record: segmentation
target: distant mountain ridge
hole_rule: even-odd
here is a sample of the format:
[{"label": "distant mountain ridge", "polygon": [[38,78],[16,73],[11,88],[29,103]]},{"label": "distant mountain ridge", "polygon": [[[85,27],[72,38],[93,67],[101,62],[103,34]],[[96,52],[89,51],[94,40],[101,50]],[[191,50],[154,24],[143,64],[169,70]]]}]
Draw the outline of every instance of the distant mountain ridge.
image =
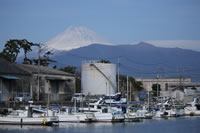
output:
[{"label": "distant mountain ridge", "polygon": [[126,44],[122,45],[115,45],[93,44],[68,51],[61,51],[52,58],[57,61],[57,66],[61,67],[70,65],[72,66],[76,66],[80,68],[83,61],[88,60],[99,60],[101,59],[110,60],[111,62],[116,64],[118,61],[118,57],[120,60],[120,74],[127,74],[134,77],[138,77],[149,78],[147,77],[155,78],[157,74],[161,77],[191,77],[194,81],[198,81],[200,76],[200,61],[199,63],[200,57],[200,52],[178,48],[167,48],[157,47],[153,45],[144,42],[140,42],[140,43],[133,45]]}]

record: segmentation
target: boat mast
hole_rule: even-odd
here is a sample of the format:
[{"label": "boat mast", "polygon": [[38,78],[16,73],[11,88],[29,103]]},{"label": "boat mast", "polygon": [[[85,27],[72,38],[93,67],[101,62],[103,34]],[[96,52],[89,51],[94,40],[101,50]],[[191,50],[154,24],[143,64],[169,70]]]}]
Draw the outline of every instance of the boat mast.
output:
[{"label": "boat mast", "polygon": [[132,84],[130,81],[130,101],[132,101],[131,98],[132,90],[131,92]]},{"label": "boat mast", "polygon": [[127,76],[127,103],[128,101],[128,74]]},{"label": "boat mast", "polygon": [[40,81],[39,83],[40,77],[40,57],[41,49],[39,45],[38,56],[38,73],[37,86],[37,101],[39,101],[40,89]]},{"label": "boat mast", "polygon": [[158,81],[159,75],[157,73],[157,99],[159,95],[158,90],[159,90]]},{"label": "boat mast", "polygon": [[118,93],[119,91],[119,73],[120,61],[120,57],[118,57]]},{"label": "boat mast", "polygon": [[149,86],[148,88],[148,112],[149,110],[149,105],[150,97]]},{"label": "boat mast", "polygon": [[110,88],[110,84],[108,82],[109,92],[110,104],[110,109],[111,107],[111,93]]},{"label": "boat mast", "polygon": [[50,103],[50,81],[48,79],[48,97],[47,110],[47,116],[49,116],[48,111],[49,111]]}]

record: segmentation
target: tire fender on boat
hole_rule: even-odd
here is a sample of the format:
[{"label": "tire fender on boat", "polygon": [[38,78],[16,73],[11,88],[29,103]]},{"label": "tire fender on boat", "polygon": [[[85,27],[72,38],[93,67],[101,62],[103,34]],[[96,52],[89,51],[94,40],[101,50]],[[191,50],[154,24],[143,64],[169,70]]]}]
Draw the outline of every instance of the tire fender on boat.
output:
[{"label": "tire fender on boat", "polygon": [[20,123],[23,124],[23,119],[21,117]]},{"label": "tire fender on boat", "polygon": [[116,119],[115,118],[115,116],[112,116],[112,120]]},{"label": "tire fender on boat", "polygon": [[46,125],[46,119],[44,117],[43,122],[43,124]]}]

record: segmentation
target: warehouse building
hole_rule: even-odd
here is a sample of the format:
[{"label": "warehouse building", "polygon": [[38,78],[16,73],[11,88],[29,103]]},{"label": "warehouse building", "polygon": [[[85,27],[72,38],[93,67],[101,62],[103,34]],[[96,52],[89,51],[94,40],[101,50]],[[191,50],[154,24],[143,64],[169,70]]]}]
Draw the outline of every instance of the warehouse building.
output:
[{"label": "warehouse building", "polygon": [[30,96],[32,100],[37,101],[37,100],[42,101],[47,101],[48,99],[48,93],[50,96],[50,101],[66,101],[71,100],[71,97],[74,92],[75,86],[75,77],[71,74],[53,69],[48,67],[41,66],[39,67],[34,65],[20,64],[11,63],[6,60],[0,57],[0,101],[13,101],[18,94],[28,93]]}]

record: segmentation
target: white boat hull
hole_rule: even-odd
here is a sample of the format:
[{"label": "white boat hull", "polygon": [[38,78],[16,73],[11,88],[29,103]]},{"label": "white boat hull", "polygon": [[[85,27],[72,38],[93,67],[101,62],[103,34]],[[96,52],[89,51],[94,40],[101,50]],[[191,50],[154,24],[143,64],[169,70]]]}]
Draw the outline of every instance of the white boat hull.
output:
[{"label": "white boat hull", "polygon": [[92,118],[90,114],[78,113],[74,114],[61,114],[57,115],[59,119],[59,122],[71,122],[75,123],[84,122],[90,122],[95,118]]},{"label": "white boat hull", "polygon": [[52,125],[55,121],[55,123],[58,122],[58,118],[48,117],[0,117],[0,124],[16,125]]},{"label": "white boat hull", "polygon": [[141,119],[135,115],[137,114],[135,113],[126,113],[125,116],[125,122],[137,122],[141,121]]},{"label": "white boat hull", "polygon": [[184,111],[185,111],[185,115],[188,116],[200,116],[200,110],[194,110],[185,108]]},{"label": "white boat hull", "polygon": [[95,112],[94,115],[96,122],[120,122],[124,121],[124,117],[122,115],[118,114],[113,115],[112,113],[107,113]]},{"label": "white boat hull", "polygon": [[164,113],[163,111],[155,111],[154,114],[154,116],[152,117],[157,118],[162,118],[162,117]]}]

